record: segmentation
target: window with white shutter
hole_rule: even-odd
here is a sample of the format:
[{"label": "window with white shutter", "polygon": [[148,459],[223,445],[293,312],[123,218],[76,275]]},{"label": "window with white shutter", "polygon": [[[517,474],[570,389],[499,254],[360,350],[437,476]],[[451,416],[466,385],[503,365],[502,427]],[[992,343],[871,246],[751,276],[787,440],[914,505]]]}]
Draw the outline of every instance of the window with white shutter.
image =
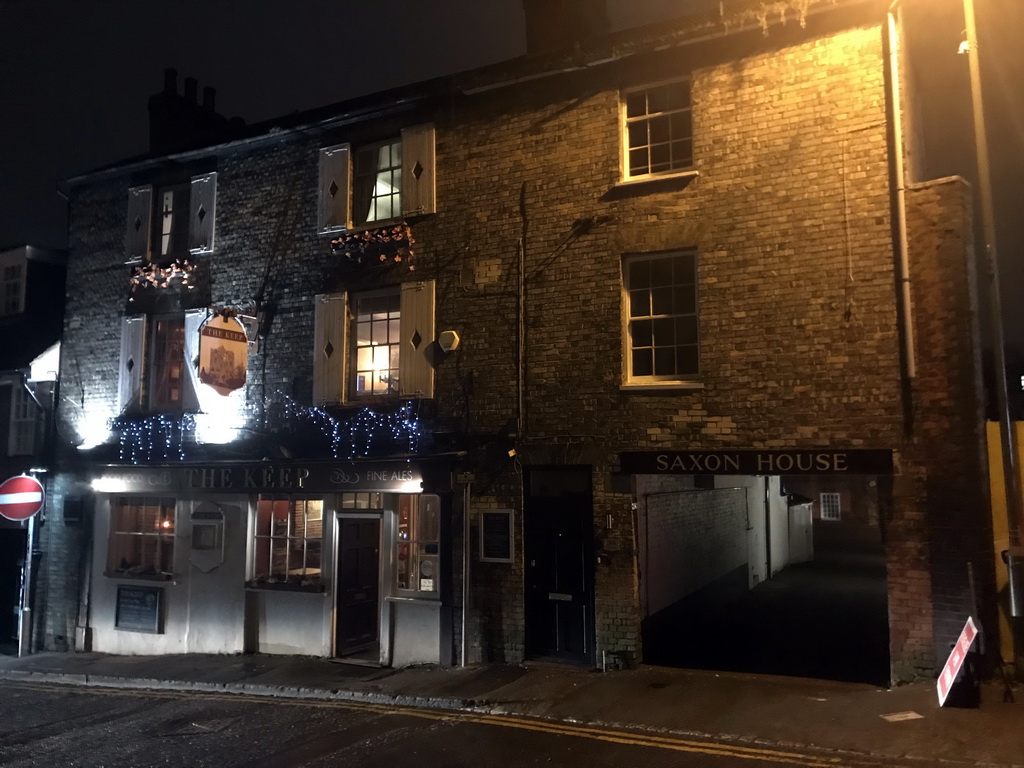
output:
[{"label": "window with white shutter", "polygon": [[434,281],[421,281],[370,291],[332,294],[317,296],[315,305],[313,398],[315,403],[356,402],[386,396],[432,398],[433,394],[433,369],[428,352],[435,339],[434,320]]},{"label": "window with white shutter", "polygon": [[156,315],[137,315],[123,318],[119,372],[119,410],[152,413],[175,413],[198,410],[198,403],[190,354],[197,348],[195,343],[186,343],[186,334],[198,334],[199,322],[205,313],[191,312]]},{"label": "window with white shutter", "polygon": [[379,142],[353,148],[350,144],[340,144],[321,149],[319,159],[319,192],[318,231],[327,233],[436,212],[435,181],[435,129],[431,123],[404,128],[400,135]]},{"label": "window with white shutter", "polygon": [[178,259],[186,259],[191,254],[208,253],[214,249],[217,173],[209,173],[196,176],[181,183],[132,187],[128,194],[128,208],[125,239],[125,252],[128,260],[153,262],[165,264]]}]

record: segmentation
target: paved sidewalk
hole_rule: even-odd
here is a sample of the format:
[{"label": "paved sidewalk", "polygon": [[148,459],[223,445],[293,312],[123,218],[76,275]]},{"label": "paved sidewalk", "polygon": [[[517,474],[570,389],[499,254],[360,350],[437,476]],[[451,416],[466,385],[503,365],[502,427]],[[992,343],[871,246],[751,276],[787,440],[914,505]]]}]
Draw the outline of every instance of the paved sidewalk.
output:
[{"label": "paved sidewalk", "polygon": [[517,715],[693,735],[722,736],[763,743],[808,746],[873,755],[955,761],[979,765],[1024,766],[1024,688],[1015,688],[1016,703],[1003,703],[1003,685],[984,685],[979,709],[938,708],[933,683],[920,683],[887,690],[865,685],[796,678],[649,667],[604,673],[575,667],[548,664],[494,665],[459,668],[413,667],[397,670],[351,665],[320,658],[255,655],[110,656],[93,653],[43,653],[22,658],[0,657],[0,679],[92,686],[230,692],[269,696],[335,699]]}]

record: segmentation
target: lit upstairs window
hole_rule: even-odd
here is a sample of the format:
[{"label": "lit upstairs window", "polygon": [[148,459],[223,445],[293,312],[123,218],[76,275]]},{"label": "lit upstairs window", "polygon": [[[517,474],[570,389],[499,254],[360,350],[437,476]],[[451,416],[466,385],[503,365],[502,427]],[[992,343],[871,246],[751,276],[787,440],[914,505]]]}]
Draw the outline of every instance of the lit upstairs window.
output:
[{"label": "lit upstairs window", "polygon": [[690,81],[683,80],[624,92],[622,98],[624,165],[623,178],[631,180],[670,175],[691,170],[693,166],[693,136]]},{"label": "lit upstairs window", "polygon": [[402,142],[396,141],[359,149],[355,152],[352,220],[355,225],[387,220],[400,217],[402,212],[401,199],[402,177]]},{"label": "lit upstairs window", "polygon": [[321,148],[319,156],[318,232],[331,233],[355,227],[371,228],[379,223],[435,213],[435,129],[431,123],[404,128],[399,136],[388,137],[382,142],[354,146],[346,142]]}]

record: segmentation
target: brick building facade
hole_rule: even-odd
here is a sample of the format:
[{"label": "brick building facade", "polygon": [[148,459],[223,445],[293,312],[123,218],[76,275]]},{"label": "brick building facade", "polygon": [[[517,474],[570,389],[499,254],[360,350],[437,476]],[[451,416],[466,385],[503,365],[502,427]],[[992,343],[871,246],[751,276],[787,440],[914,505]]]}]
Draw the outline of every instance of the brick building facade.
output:
[{"label": "brick building facade", "polygon": [[[676,492],[666,514],[695,574],[655,590],[662,602],[738,568],[753,545],[737,528],[753,504],[767,504],[764,520],[786,517],[779,478],[794,466],[841,474],[861,460],[876,483],[888,584],[891,678],[906,679],[931,671],[973,602],[966,563],[972,562],[987,622],[986,523],[969,203],[957,179],[912,188],[907,195],[912,306],[901,307],[884,49],[884,3],[791,3],[776,17],[760,2],[725,3],[722,15],[630,32],[236,131],[222,141],[131,161],[71,181],[69,290],[62,371],[64,433],[79,445],[65,455],[43,534],[43,644],[127,653],[256,651],[369,656],[385,664],[552,658],[593,665],[641,662],[651,563],[638,548],[652,521],[645,493]],[[234,394],[210,396],[167,360],[196,368],[192,340],[213,316],[234,321],[248,336],[246,385]],[[84,499],[91,512],[79,522],[60,519],[63,499]],[[175,190],[188,190],[188,245],[184,241]],[[715,552],[694,542],[725,525]],[[916,332],[912,350],[900,327],[907,314]],[[716,493],[688,507],[688,492]]]}]

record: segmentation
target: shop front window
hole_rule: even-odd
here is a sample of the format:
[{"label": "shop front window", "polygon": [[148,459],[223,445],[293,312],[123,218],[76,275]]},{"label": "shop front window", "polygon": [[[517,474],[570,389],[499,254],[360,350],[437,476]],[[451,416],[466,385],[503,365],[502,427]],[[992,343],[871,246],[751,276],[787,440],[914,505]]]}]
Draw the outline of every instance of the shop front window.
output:
[{"label": "shop front window", "polygon": [[440,498],[435,495],[401,495],[399,499],[396,535],[396,576],[395,585],[399,594],[405,596],[437,597],[439,593],[440,565],[439,561],[440,515]]},{"label": "shop front window", "polygon": [[173,576],[175,527],[175,500],[168,498],[136,497],[120,497],[111,502],[111,523],[108,551],[107,571],[110,575],[145,578],[169,578]]},{"label": "shop front window", "polygon": [[253,584],[290,584],[306,586],[321,586],[321,559],[323,528],[323,501],[319,499],[293,499],[262,496],[258,498],[251,576]]}]

